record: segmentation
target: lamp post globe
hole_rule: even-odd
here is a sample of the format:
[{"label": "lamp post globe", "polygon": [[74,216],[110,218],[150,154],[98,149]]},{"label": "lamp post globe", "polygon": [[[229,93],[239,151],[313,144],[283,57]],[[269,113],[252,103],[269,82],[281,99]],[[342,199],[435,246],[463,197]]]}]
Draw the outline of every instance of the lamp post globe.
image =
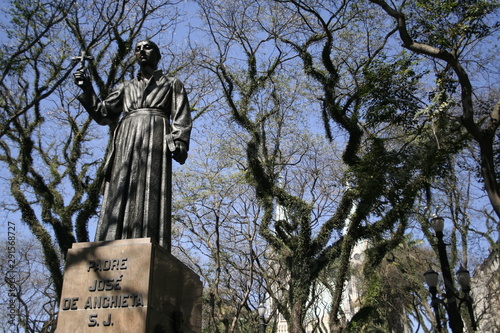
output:
[{"label": "lamp post globe", "polygon": [[261,302],[258,307],[259,323],[259,333],[265,333],[265,325],[266,327],[265,320],[266,308],[264,304]]}]

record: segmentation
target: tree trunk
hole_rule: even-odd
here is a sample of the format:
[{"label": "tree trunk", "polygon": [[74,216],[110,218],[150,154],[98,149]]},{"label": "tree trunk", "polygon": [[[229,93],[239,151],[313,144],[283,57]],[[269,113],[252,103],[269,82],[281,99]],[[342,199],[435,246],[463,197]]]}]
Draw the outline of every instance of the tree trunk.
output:
[{"label": "tree trunk", "polygon": [[488,195],[490,202],[496,213],[499,218],[500,216],[500,195],[498,183],[496,178],[496,174],[494,164],[494,158],[493,145],[491,140],[482,140],[478,142],[480,147],[481,161],[481,169],[482,175],[484,179],[485,189]]},{"label": "tree trunk", "polygon": [[289,333],[305,333],[305,328],[303,327],[305,314],[305,304],[306,303],[301,300],[297,300],[293,305],[291,311],[291,316],[290,321],[288,325],[288,329]]}]

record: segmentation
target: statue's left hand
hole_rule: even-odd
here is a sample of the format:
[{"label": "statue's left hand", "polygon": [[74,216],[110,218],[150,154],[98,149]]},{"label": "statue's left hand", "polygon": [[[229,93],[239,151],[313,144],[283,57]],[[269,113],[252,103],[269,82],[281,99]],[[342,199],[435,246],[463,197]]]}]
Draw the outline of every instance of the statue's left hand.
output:
[{"label": "statue's left hand", "polygon": [[177,161],[181,165],[185,163],[186,160],[188,155],[187,150],[186,144],[182,141],[175,141],[175,144],[176,148],[172,155],[173,159]]}]

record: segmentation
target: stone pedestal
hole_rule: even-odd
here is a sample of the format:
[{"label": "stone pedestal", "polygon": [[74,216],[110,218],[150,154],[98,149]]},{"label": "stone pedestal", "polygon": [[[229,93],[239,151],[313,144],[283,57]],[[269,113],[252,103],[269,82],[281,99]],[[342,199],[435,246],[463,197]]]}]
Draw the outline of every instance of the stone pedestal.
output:
[{"label": "stone pedestal", "polygon": [[75,243],[68,252],[58,319],[57,333],[95,332],[174,333],[201,333],[202,285],[198,275],[173,256],[147,238],[88,243]]}]

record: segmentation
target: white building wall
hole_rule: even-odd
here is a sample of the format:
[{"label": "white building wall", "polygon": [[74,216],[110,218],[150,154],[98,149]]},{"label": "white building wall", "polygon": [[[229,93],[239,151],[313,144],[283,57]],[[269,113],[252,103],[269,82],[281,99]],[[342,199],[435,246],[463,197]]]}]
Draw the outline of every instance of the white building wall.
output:
[{"label": "white building wall", "polygon": [[472,296],[474,304],[474,311],[478,325],[478,332],[489,333],[496,333],[500,332],[500,258],[498,252],[492,252],[487,260],[479,267],[475,271],[471,280]]}]

